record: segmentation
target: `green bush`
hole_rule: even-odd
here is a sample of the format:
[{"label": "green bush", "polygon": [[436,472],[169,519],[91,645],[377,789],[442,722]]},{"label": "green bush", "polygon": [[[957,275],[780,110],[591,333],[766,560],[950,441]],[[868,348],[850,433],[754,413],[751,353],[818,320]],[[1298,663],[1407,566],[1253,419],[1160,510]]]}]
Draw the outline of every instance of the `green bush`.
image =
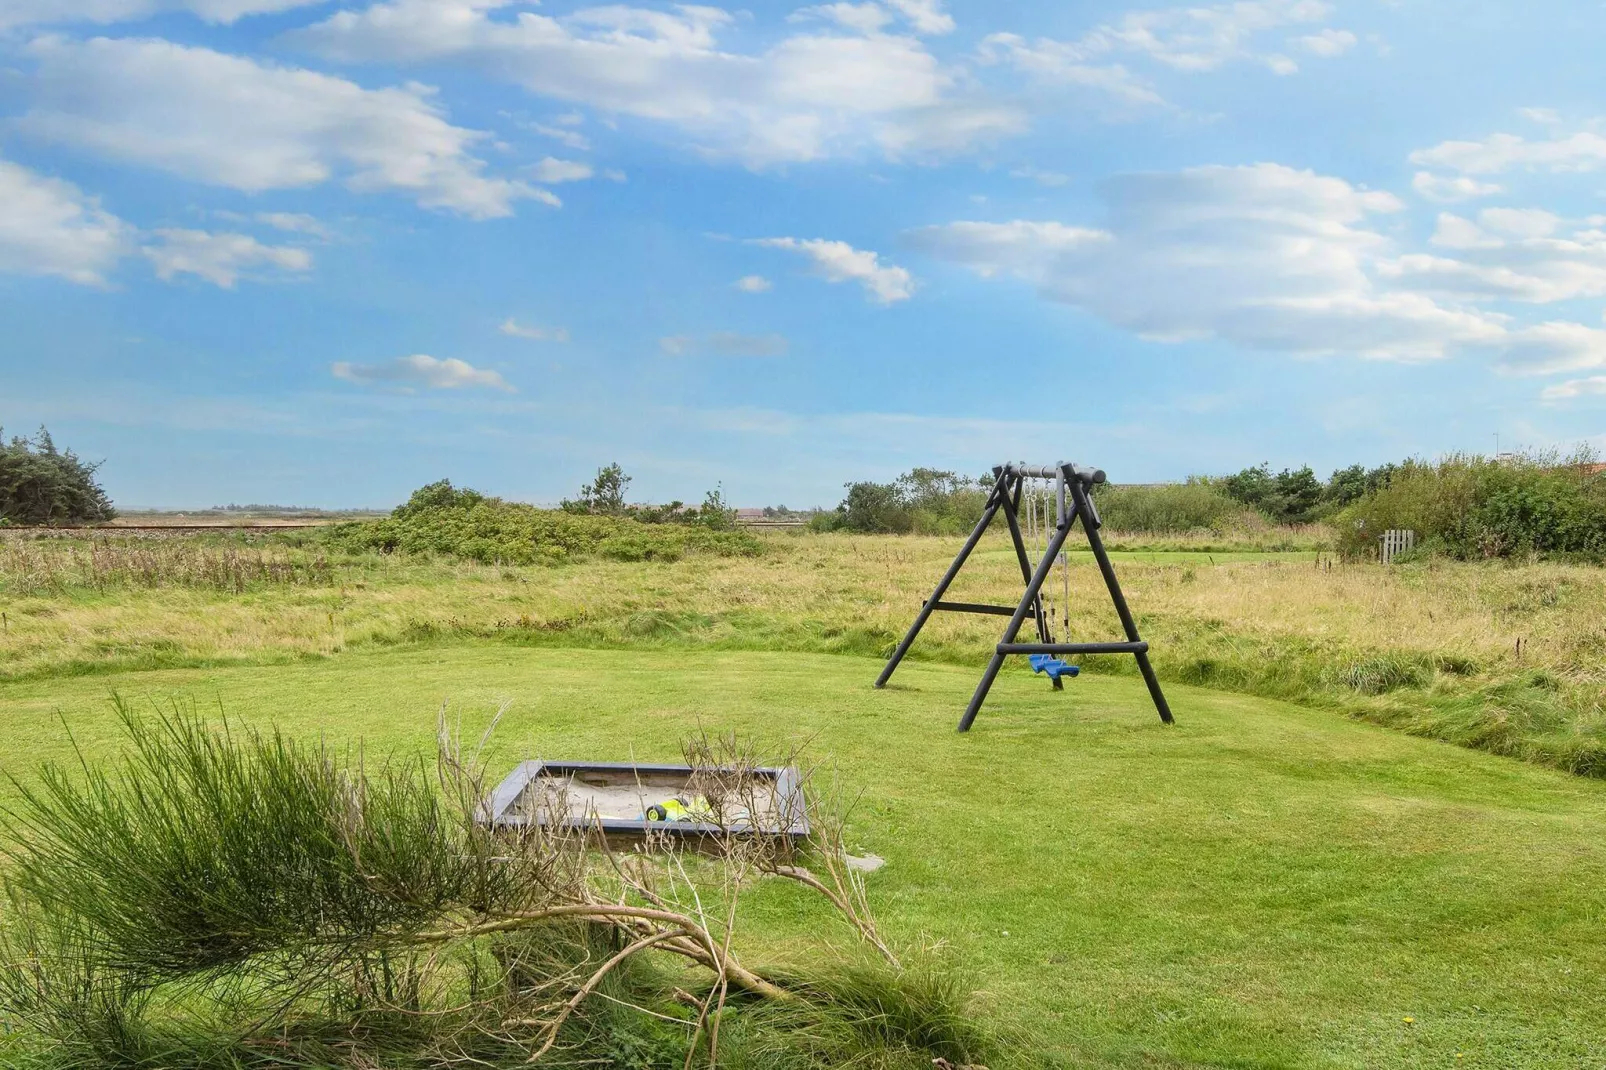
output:
[{"label": "green bush", "polygon": [[1348,507],[1336,518],[1341,548],[1352,556],[1372,556],[1385,529],[1413,530],[1423,550],[1461,559],[1539,556],[1573,556],[1591,559],[1606,557],[1606,473],[1597,471],[1592,458],[1584,455],[1563,459],[1549,454],[1497,459],[1456,453],[1435,463],[1409,461],[1396,468],[1387,484]]},{"label": "green bush", "polygon": [[840,530],[873,533],[950,534],[968,530],[977,522],[984,508],[993,477],[973,480],[949,471],[917,467],[888,485],[865,481],[847,484],[847,494],[835,511],[811,518],[809,529],[819,531]]},{"label": "green bush", "polygon": [[684,524],[647,524],[625,517],[580,514],[510,502],[455,487],[445,480],[422,487],[386,518],[335,525],[320,533],[320,538],[337,547],[354,552],[371,551],[460,557],[485,563],[533,564],[559,562],[578,557],[597,556],[628,561],[675,560],[695,552],[723,556],[757,555],[762,545],[748,532]]},{"label": "green bush", "polygon": [[1187,483],[1152,486],[1129,486],[1107,485],[1097,489],[1094,496],[1095,504],[1106,526],[1113,531],[1169,534],[1205,530],[1220,532],[1232,526],[1242,526],[1246,510],[1214,484],[1199,480],[1191,480]]}]

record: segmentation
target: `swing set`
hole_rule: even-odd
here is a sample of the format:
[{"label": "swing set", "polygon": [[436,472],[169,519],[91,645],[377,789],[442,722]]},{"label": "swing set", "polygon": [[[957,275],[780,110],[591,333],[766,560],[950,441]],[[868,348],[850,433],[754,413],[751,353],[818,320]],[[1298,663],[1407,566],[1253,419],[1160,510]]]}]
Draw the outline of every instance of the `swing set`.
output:
[{"label": "swing set", "polygon": [[[1061,660],[1064,655],[1133,654],[1161,720],[1169,725],[1174,720],[1147,655],[1149,647],[1140,637],[1099,534],[1102,523],[1090,495],[1091,488],[1106,481],[1104,471],[1063,462],[1054,466],[1000,465],[993,469],[995,482],[978,523],[884,667],[874,686],[884,687],[933,612],[940,611],[1009,616],[1009,623],[959,724],[959,732],[969,731],[1007,655],[1027,655],[1035,673],[1048,674],[1056,691],[1063,688],[1062,677],[1078,675],[1079,667]],[[1079,519],[1127,638],[1122,642],[1055,642],[1055,624],[1066,639],[1070,636],[1070,598],[1068,556],[1063,548],[1074,522]],[[999,512],[1003,513],[1026,588],[1017,607],[942,600],[947,590]],[[1034,622],[1037,642],[1016,642],[1018,634],[1028,617]],[[1056,601],[1049,577],[1056,564],[1060,572],[1061,597]]]}]

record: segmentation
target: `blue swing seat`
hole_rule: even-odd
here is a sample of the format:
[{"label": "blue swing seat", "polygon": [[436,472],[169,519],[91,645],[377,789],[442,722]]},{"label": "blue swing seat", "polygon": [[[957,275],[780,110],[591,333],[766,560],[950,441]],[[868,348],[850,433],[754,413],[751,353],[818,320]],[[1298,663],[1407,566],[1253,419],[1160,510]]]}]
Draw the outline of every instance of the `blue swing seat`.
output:
[{"label": "blue swing seat", "polygon": [[1047,654],[1031,654],[1029,660],[1034,673],[1046,673],[1053,682],[1054,689],[1059,690],[1063,688],[1062,677],[1076,677],[1080,671],[1079,666],[1071,664]]}]

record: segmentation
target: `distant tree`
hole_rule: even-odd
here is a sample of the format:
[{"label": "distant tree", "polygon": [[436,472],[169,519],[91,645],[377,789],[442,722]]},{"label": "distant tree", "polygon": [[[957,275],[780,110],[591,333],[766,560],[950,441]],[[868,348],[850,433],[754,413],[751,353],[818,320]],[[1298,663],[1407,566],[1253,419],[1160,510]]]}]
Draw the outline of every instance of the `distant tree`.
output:
[{"label": "distant tree", "polygon": [[95,523],[111,519],[117,515],[109,499],[94,477],[102,462],[85,462],[69,450],[58,450],[47,430],[43,426],[33,438],[13,437],[7,445],[0,430],[0,524],[45,525]]},{"label": "distant tree", "polygon": [[485,496],[472,489],[454,487],[450,480],[444,479],[416,489],[407,502],[394,510],[393,515],[400,518],[423,512],[440,509],[466,508],[487,500]]},{"label": "distant tree", "polygon": [[736,526],[736,510],[729,506],[723,494],[722,485],[717,486],[706,493],[703,504],[697,512],[696,522],[715,530],[730,530]]},{"label": "distant tree", "polygon": [[594,480],[581,488],[579,498],[574,500],[566,499],[559,504],[566,512],[611,515],[623,515],[627,510],[625,495],[626,488],[632,480],[616,462],[598,469]]},{"label": "distant tree", "polygon": [[1323,503],[1330,509],[1342,508],[1387,485],[1398,466],[1392,463],[1369,469],[1359,463],[1334,471],[1323,491]]},{"label": "distant tree", "polygon": [[1269,465],[1263,463],[1219,480],[1218,485],[1232,498],[1259,511],[1273,522],[1287,524],[1308,522],[1314,518],[1323,501],[1324,487],[1308,465],[1298,469],[1285,469],[1275,475],[1270,472]]}]

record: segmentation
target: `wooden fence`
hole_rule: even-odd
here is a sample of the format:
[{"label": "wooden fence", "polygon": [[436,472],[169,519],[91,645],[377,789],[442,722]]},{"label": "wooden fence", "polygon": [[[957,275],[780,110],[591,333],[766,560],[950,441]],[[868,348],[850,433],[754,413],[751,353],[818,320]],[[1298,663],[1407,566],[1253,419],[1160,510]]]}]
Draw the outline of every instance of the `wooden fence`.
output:
[{"label": "wooden fence", "polygon": [[1387,565],[1392,563],[1395,556],[1400,553],[1414,548],[1415,534],[1413,530],[1405,529],[1390,529],[1385,531],[1380,541],[1381,545],[1380,559],[1383,564]]}]

